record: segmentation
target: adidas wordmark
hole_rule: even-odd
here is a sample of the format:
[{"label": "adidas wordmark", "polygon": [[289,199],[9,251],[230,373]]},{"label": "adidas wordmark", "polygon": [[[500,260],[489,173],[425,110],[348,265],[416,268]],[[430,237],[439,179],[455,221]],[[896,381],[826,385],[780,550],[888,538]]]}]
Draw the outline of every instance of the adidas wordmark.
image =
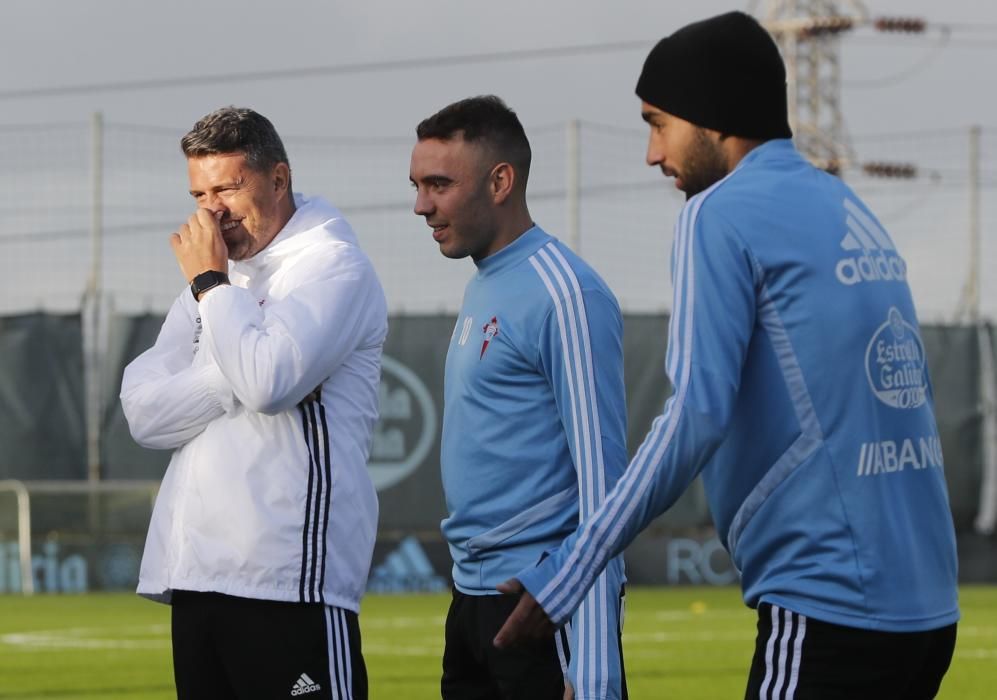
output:
[{"label": "adidas wordmark", "polygon": [[839,260],[835,269],[836,277],[840,283],[850,286],[863,282],[882,281],[905,281],[907,277],[907,267],[905,261],[900,257],[885,231],[859,207],[853,202],[846,198],[843,203],[846,213],[847,232],[839,245],[848,254]]},{"label": "adidas wordmark", "polygon": [[321,690],[321,686],[313,681],[307,674],[303,673],[301,675],[292,688],[290,693],[291,697],[295,697],[319,691]]}]

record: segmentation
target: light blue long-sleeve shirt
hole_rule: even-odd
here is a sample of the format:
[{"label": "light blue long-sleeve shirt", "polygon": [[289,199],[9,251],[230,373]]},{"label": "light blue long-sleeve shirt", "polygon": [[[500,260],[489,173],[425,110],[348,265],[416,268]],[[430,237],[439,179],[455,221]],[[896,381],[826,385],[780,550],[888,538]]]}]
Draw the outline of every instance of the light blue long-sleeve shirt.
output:
[{"label": "light blue long-sleeve shirt", "polygon": [[842,181],[810,166],[787,140],[774,140],[753,149],[728,177],[687,202],[678,222],[673,253],[674,300],[665,367],[675,389],[626,472],[600,508],[540,566],[525,569],[517,576],[555,622],[563,621],[578,604],[596,574],[655,517],[671,506],[700,471],[717,529],[741,574],[745,603],[769,602],[832,624],[890,631],[920,631],[944,626],[958,620],[955,542],[926,362],[902,257],[875,217]]},{"label": "light blue long-sleeve shirt", "polygon": [[[596,273],[576,255],[538,227],[533,227],[500,251],[478,262],[477,273],[469,282],[448,351],[445,375],[445,401],[441,454],[443,484],[449,516],[441,524],[454,561],[453,576],[457,589],[472,596],[496,594],[496,586],[536,563],[576,527],[580,519],[592,514],[618,479],[626,464],[626,415],[622,355],[622,318],[616,299]],[[571,626],[570,678],[577,698],[620,698],[619,607],[623,573],[622,558],[616,558],[580,602]]]}]

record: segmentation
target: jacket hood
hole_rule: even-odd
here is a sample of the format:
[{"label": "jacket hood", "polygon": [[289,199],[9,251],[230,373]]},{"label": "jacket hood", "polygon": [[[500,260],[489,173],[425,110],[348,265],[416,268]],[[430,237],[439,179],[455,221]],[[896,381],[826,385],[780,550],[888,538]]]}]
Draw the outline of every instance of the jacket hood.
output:
[{"label": "jacket hood", "polygon": [[299,193],[294,193],[296,211],[278,234],[265,248],[250,259],[231,263],[231,270],[247,277],[253,277],[265,268],[300,249],[323,238],[338,241],[352,245],[358,245],[358,240],[352,228],[337,208],[320,197],[306,197]]}]

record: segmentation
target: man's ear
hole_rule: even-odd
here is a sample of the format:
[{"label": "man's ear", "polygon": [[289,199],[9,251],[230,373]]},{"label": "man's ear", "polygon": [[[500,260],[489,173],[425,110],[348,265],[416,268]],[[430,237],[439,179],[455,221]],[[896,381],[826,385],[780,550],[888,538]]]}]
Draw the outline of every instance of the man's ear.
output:
[{"label": "man's ear", "polygon": [[508,199],[515,187],[516,183],[516,174],[515,170],[511,164],[507,162],[501,162],[492,169],[489,178],[489,183],[493,200],[497,204],[502,204]]},{"label": "man's ear", "polygon": [[281,193],[287,191],[290,179],[290,170],[288,164],[282,162],[275,165],[272,178],[274,185],[275,192]]},{"label": "man's ear", "polygon": [[734,134],[723,132],[707,128],[702,129],[709,137],[713,141],[718,144],[723,144],[728,139],[734,136]]}]

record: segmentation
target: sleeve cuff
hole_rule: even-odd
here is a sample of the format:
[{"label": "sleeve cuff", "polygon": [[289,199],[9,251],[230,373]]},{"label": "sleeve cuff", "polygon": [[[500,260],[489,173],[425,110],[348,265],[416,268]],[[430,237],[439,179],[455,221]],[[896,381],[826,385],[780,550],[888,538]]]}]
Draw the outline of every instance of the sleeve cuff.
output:
[{"label": "sleeve cuff", "polygon": [[[541,597],[541,593],[558,573],[555,564],[556,557],[548,556],[536,566],[523,570],[515,577],[534,598],[550,617],[550,612],[545,600]],[[558,619],[551,616],[552,622],[558,626],[564,624],[571,615]]]},{"label": "sleeve cuff", "polygon": [[199,378],[207,387],[225,411],[227,413],[232,413],[238,404],[238,402],[231,387],[218,367],[213,362],[209,362],[202,367],[198,374]]}]

